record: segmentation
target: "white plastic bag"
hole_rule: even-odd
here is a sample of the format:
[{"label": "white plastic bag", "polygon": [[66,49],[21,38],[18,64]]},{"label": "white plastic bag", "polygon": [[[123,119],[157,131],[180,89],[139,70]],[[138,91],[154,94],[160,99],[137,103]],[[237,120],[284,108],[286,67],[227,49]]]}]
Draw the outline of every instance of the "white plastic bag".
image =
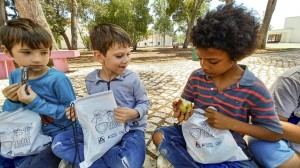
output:
[{"label": "white plastic bag", "polygon": [[124,123],[120,123],[115,121],[114,115],[114,111],[117,106],[114,96],[112,91],[102,92],[84,97],[73,102],[75,106],[77,116],[80,123],[82,127],[84,139],[84,156],[85,160],[80,163],[80,167],[85,168],[91,166],[93,162],[100,158],[113,146],[118,143],[126,132],[125,125]]},{"label": "white plastic bag", "polygon": [[48,143],[50,145],[52,138],[41,133],[40,134],[42,124],[40,115],[29,110],[25,110],[21,108],[14,112],[0,112],[0,144],[1,142],[0,150],[0,154],[4,157],[9,158],[13,158],[19,156],[26,156],[30,155],[37,154],[46,148]]},{"label": "white plastic bag", "polygon": [[186,142],[188,152],[195,161],[201,163],[205,164],[216,163],[221,163],[227,161],[233,161],[248,160],[248,157],[244,153],[241,148],[237,145],[232,135],[229,130],[219,130],[211,127],[206,123],[207,118],[203,115],[205,110],[199,109],[194,109],[194,113],[188,120],[183,122],[182,126],[182,130],[184,138]]}]

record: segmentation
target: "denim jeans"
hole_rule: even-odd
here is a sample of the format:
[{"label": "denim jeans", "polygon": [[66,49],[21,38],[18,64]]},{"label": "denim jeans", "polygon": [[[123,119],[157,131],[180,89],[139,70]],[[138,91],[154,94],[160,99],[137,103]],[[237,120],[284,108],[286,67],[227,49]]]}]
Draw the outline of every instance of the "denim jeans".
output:
[{"label": "denim jeans", "polygon": [[193,159],[187,151],[186,147],[186,143],[183,136],[182,132],[182,128],[181,125],[174,125],[176,126],[163,127],[156,130],[157,131],[161,132],[163,135],[163,139],[161,143],[158,147],[158,149],[163,156],[176,168],[257,168],[257,166],[253,160],[241,161],[230,162],[226,162],[214,164],[202,164],[194,161]]},{"label": "denim jeans", "polygon": [[[94,162],[90,168],[104,168],[108,167],[117,168],[141,168],[144,162],[145,158],[146,151],[145,138],[144,132],[140,130],[131,130],[123,136],[121,141],[110,149],[99,159]],[[52,145],[52,149],[55,154],[62,159],[71,163],[75,163],[76,167],[79,167],[79,163],[84,160],[84,151],[83,136],[82,129],[78,127],[77,132],[77,146],[75,143],[74,135],[72,130],[70,131],[66,131],[57,135],[54,139]],[[79,157],[77,155],[75,160],[76,148],[78,149]]]},{"label": "denim jeans", "polygon": [[21,168],[57,168],[61,160],[61,159],[54,155],[51,150],[51,146],[49,145],[47,148],[38,154],[37,155],[33,155],[21,157],[17,157],[12,159],[5,158],[1,156],[0,157],[0,168],[14,168],[12,167]]}]

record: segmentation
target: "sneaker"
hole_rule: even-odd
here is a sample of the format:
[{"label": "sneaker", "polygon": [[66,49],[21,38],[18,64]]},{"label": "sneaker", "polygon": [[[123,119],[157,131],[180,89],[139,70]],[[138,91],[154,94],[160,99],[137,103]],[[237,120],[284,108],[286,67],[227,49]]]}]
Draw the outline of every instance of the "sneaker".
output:
[{"label": "sneaker", "polygon": [[170,162],[163,157],[163,155],[159,155],[157,159],[157,168],[173,168],[173,167]]}]

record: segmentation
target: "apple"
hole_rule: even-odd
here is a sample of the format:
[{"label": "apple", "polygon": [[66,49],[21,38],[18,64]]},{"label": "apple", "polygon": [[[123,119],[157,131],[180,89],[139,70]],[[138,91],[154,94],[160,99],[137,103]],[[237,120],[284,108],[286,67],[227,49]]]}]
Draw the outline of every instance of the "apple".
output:
[{"label": "apple", "polygon": [[176,108],[180,110],[182,113],[191,112],[193,108],[193,106],[192,102],[189,101],[182,98],[178,100],[176,106]]}]

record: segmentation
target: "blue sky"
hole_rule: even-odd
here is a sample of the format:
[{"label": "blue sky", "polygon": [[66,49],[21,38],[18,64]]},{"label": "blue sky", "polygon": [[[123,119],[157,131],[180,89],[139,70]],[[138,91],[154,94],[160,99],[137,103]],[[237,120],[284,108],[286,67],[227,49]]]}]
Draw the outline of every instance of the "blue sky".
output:
[{"label": "blue sky", "polygon": [[[270,23],[273,29],[282,29],[284,25],[285,18],[287,17],[300,16],[300,0],[277,0],[276,7],[272,17],[271,23]],[[263,14],[266,8],[268,0],[236,0],[237,3],[242,3],[248,8],[256,10],[262,19],[263,19]],[[211,3],[211,9],[214,8],[220,4],[225,3],[218,0],[212,0]]]}]

